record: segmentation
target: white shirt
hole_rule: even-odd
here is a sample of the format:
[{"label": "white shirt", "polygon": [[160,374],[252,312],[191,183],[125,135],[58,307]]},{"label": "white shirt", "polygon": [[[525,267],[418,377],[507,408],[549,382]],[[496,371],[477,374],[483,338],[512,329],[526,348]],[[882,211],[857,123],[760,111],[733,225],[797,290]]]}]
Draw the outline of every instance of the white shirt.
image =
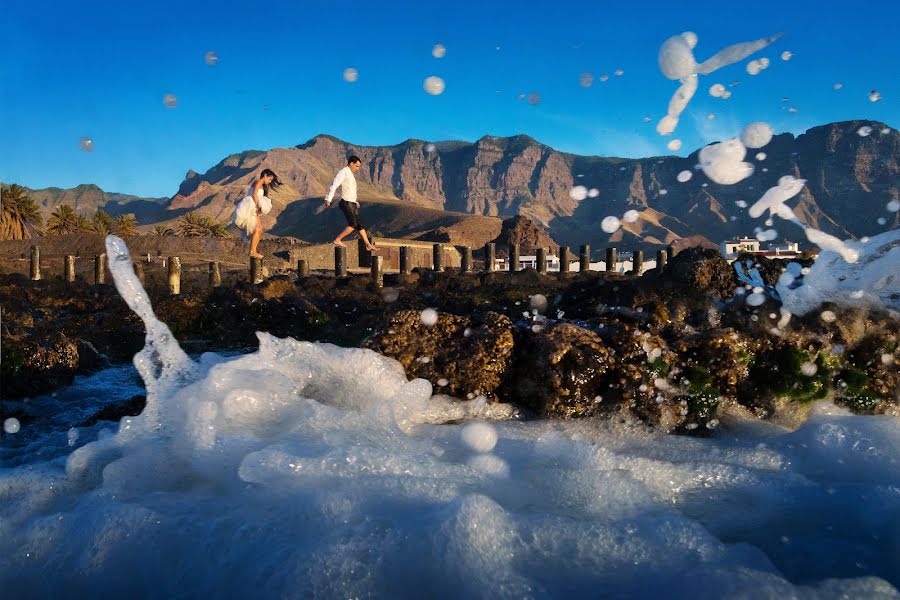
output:
[{"label": "white shirt", "polygon": [[325,203],[330,203],[338,187],[341,186],[341,199],[358,204],[357,197],[357,189],[355,177],[350,167],[346,166],[337,173],[325,199]]}]

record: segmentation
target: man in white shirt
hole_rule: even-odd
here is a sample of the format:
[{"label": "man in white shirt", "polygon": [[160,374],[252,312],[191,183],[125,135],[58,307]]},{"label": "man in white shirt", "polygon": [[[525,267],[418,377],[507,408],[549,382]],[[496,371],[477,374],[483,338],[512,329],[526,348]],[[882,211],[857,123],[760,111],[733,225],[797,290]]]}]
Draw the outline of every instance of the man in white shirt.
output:
[{"label": "man in white shirt", "polygon": [[341,198],[338,206],[347,220],[348,226],[332,241],[335,245],[346,247],[342,240],[353,231],[357,231],[370,253],[378,249],[370,242],[360,221],[358,213],[359,205],[357,198],[357,187],[354,173],[360,169],[361,159],[353,154],[348,160],[348,164],[337,173],[325,199],[325,206],[329,207],[338,187],[341,186]]}]

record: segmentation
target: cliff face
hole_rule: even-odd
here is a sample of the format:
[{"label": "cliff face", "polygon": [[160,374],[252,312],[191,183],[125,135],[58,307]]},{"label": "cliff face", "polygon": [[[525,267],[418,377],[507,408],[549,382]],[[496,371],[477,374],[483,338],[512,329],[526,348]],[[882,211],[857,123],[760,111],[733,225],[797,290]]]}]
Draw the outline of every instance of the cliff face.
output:
[{"label": "cliff face", "polygon": [[[323,134],[298,147],[233,154],[201,176],[190,171],[169,208],[201,208],[219,218],[226,218],[261,167],[274,169],[287,184],[273,194],[277,212],[296,200],[324,197],[332,177],[350,153],[360,156],[364,164],[358,175],[361,200],[397,200],[421,207],[478,215],[508,217],[522,215],[546,230],[554,240],[565,245],[619,243],[624,246],[670,243],[715,244],[728,237],[750,234],[761,224],[735,203],[752,203],[786,174],[807,179],[807,189],[791,203],[802,220],[838,237],[861,237],[898,225],[898,215],[885,210],[886,203],[900,196],[900,134],[880,122],[850,121],[814,128],[796,138],[790,134],[777,135],[763,150],[768,157],[757,161],[756,150],[749,150],[747,159],[756,165],[756,174],[734,186],[719,186],[694,169],[698,161],[698,151],[685,158],[673,156],[638,159],[587,157],[559,152],[524,135],[505,138],[486,136],[474,143],[408,141],[388,147],[356,146]],[[633,209],[641,212],[641,218],[611,235],[600,230],[601,219]],[[799,231],[786,223],[775,223],[781,237],[800,240]],[[582,199],[569,193],[578,184],[597,191]],[[683,169],[694,173],[690,181],[680,184],[676,178]],[[873,129],[866,138],[856,133],[865,124]],[[888,220],[884,226],[876,222],[882,217]]]},{"label": "cliff face", "polygon": [[[790,134],[777,135],[764,149],[748,151],[747,160],[757,165],[754,175],[734,186],[713,184],[696,168],[698,151],[684,158],[675,156],[634,159],[579,156],[557,151],[525,135],[505,138],[486,136],[474,143],[409,140],[394,146],[358,146],[322,134],[297,147],[243,152],[229,156],[202,175],[191,170],[164,211],[156,200],[139,199],[148,210],[142,224],[173,218],[194,208],[220,219],[227,219],[262,167],[273,169],[285,184],[273,192],[275,232],[305,238],[318,233],[313,223],[303,223],[319,214],[313,207],[325,194],[333,177],[351,153],[360,156],[364,165],[356,176],[362,202],[386,202],[392,207],[391,220],[402,224],[404,235],[431,232],[442,239],[453,234],[435,230],[435,215],[421,208],[491,217],[526,217],[547,232],[556,242],[574,247],[585,242],[598,249],[612,242],[624,247],[659,244],[716,245],[727,237],[752,234],[761,221],[749,218],[737,202],[753,203],[784,174],[807,179],[807,187],[790,204],[803,221],[841,238],[860,237],[898,226],[898,213],[887,212],[885,205],[900,196],[900,134],[880,122],[848,121],[814,128],[796,138]],[[120,212],[143,205],[117,194],[115,200],[94,186],[80,186],[71,190],[50,189],[33,192],[46,210],[66,200],[82,212],[92,212],[102,202]],[[608,235],[599,226],[605,216],[622,217],[627,210],[639,210],[641,218]],[[775,220],[779,238],[801,240],[798,228]],[[689,170],[694,176],[684,184],[677,181],[678,172]],[[368,222],[369,228],[394,235],[384,224]],[[576,185],[593,191],[586,196],[570,193]],[[872,127],[872,134],[864,137],[857,133],[861,126]],[[428,223],[416,224],[420,215],[427,215]],[[300,200],[309,208],[290,207]],[[754,157],[761,151],[768,156],[762,161]]]}]

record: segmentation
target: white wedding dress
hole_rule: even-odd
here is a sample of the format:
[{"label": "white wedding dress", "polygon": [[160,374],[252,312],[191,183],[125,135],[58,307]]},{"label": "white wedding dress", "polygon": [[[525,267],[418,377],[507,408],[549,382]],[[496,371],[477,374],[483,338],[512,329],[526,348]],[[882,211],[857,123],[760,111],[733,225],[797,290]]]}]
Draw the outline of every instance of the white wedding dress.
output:
[{"label": "white wedding dress", "polygon": [[[235,212],[233,221],[236,226],[244,231],[249,237],[254,233],[256,225],[256,204],[252,196],[253,188],[251,187],[248,191],[247,195],[239,203]],[[257,192],[258,201],[262,214],[267,214],[271,211],[272,203],[270,199],[265,195],[261,187]]]}]

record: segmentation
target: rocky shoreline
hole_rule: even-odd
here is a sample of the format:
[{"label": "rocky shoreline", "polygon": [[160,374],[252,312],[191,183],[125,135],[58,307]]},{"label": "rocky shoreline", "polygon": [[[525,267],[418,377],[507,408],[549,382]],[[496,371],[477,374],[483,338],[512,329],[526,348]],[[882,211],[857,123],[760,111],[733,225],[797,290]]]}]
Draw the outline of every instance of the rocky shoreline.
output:
[{"label": "rocky shoreline", "polygon": [[[727,405],[739,406],[763,419],[828,396],[858,414],[898,414],[899,322],[885,313],[827,306],[779,327],[779,303],[773,292],[759,306],[749,306],[735,270],[715,251],[692,248],[675,255],[664,272],[651,271],[642,277],[594,272],[563,277],[533,271],[465,275],[417,270],[410,275],[385,275],[385,289],[373,289],[367,276],[352,277],[275,275],[256,287],[245,281],[171,297],[161,282],[147,281],[153,308],[188,351],[254,348],[257,330],[277,336],[370,348],[400,361],[409,377],[427,378],[438,391],[457,398],[512,403],[526,416],[573,418],[605,415],[637,420],[665,431],[703,435],[716,427],[718,410]],[[75,377],[131,358],[144,344],[143,325],[110,285],[64,284],[58,280],[33,282],[18,274],[0,275],[0,295],[3,299],[2,396],[6,399],[32,397],[71,384]],[[784,265],[755,258],[763,281],[773,285]],[[425,309],[436,310],[434,324],[422,316]]]}]

